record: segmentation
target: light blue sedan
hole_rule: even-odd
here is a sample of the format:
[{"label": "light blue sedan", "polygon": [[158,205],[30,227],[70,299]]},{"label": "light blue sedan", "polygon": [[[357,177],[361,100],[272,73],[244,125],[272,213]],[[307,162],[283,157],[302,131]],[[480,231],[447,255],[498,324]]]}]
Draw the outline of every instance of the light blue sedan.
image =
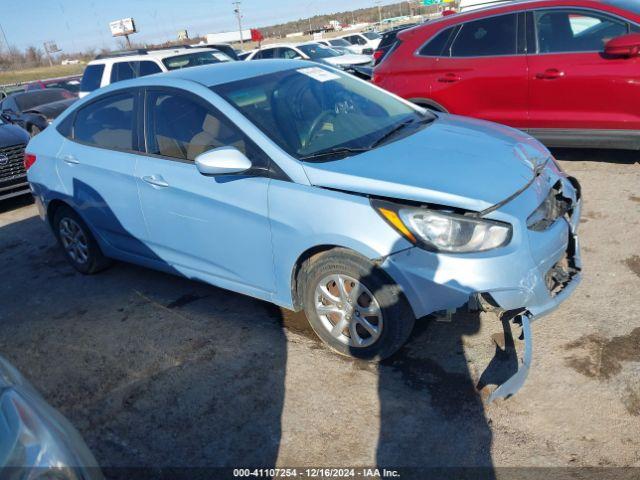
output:
[{"label": "light blue sedan", "polygon": [[272,302],[288,309],[303,310],[318,336],[338,353],[365,359],[382,359],[396,352],[408,339],[416,318],[449,312],[462,307],[513,312],[525,339],[524,361],[518,373],[494,392],[494,397],[511,395],[523,384],[531,359],[530,320],[545,315],[567,298],[579,283],[581,267],[577,235],[581,203],[579,182],[563,173],[547,149],[531,137],[510,128],[471,119],[428,112],[363,81],[327,66],[297,61],[236,62],[195,68],[113,84],[81,100],[29,144],[25,159],[29,181],[43,219],[50,224],[74,267],[85,275],[100,271],[115,259],[173,273]]}]

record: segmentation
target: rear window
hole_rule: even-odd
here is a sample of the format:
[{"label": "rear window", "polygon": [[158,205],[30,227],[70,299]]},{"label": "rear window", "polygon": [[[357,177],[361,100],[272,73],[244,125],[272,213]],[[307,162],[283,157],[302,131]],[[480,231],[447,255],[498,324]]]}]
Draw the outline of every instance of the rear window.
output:
[{"label": "rear window", "polygon": [[162,61],[168,70],[173,70],[211,64],[232,61],[230,57],[219,51],[214,50],[210,51],[206,51],[186,54],[167,58]]},{"label": "rear window", "polygon": [[442,55],[443,51],[447,44],[451,35],[456,27],[449,27],[439,33],[434,37],[420,50],[419,54],[426,56],[438,56]]},{"label": "rear window", "polygon": [[97,64],[95,65],[88,65],[85,70],[83,76],[81,83],[80,90],[84,92],[91,92],[99,88],[100,88],[102,76],[105,68],[104,64]]},{"label": "rear window", "polygon": [[133,149],[134,109],[134,94],[124,93],[99,100],[81,109],[76,113],[73,132],[74,139],[88,144],[110,149],[123,150],[129,150]]},{"label": "rear window", "polygon": [[136,71],[138,62],[128,62],[118,62],[113,64],[111,74],[110,82],[113,83],[130,79],[136,78]]},{"label": "rear window", "polygon": [[35,90],[22,94],[16,95],[15,100],[20,111],[25,111],[44,104],[68,99],[74,97],[71,93],[65,90],[59,89],[42,89],[40,90]]},{"label": "rear window", "polygon": [[512,55],[517,53],[516,47],[517,39],[517,14],[508,14],[500,16],[486,18],[468,22],[462,25],[453,42],[451,49],[451,56],[456,57],[491,56],[500,55]]},{"label": "rear window", "polygon": [[381,35],[376,32],[365,32],[361,34],[367,38],[367,39],[371,40],[375,40],[381,38]]}]

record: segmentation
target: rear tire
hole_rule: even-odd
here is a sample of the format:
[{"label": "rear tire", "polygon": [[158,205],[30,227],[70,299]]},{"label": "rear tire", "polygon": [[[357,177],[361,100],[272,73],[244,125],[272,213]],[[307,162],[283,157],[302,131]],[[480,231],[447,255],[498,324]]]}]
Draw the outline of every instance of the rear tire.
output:
[{"label": "rear tire", "polygon": [[59,243],[63,249],[67,259],[76,270],[83,274],[88,275],[96,273],[105,269],[112,265],[113,261],[104,256],[91,231],[77,213],[67,206],[59,207],[54,216],[53,225],[54,231]]},{"label": "rear tire", "polygon": [[317,255],[306,262],[302,269],[299,278],[303,286],[303,299],[305,312],[310,325],[316,333],[327,345],[340,354],[355,358],[373,361],[382,360],[390,356],[403,346],[411,334],[415,321],[413,313],[398,285],[381,269],[365,258],[349,250],[343,249],[334,249]]}]

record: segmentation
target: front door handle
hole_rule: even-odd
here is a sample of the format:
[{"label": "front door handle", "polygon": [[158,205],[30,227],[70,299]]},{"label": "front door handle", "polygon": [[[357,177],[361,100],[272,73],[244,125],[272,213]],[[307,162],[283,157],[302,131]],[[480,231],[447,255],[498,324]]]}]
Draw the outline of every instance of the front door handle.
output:
[{"label": "front door handle", "polygon": [[62,159],[64,162],[70,165],[75,165],[80,163],[78,159],[75,156],[71,155],[64,155]]},{"label": "front door handle", "polygon": [[538,79],[547,80],[552,80],[560,78],[562,78],[565,74],[564,72],[558,69],[555,68],[551,68],[536,74],[536,78]]},{"label": "front door handle", "polygon": [[438,78],[438,82],[445,83],[453,83],[458,81],[461,80],[461,77],[454,73],[450,72],[445,74],[442,77]]},{"label": "front door handle", "polygon": [[151,185],[155,187],[160,187],[164,188],[169,187],[169,184],[159,175],[153,175],[151,176],[146,176],[142,177],[142,180]]}]

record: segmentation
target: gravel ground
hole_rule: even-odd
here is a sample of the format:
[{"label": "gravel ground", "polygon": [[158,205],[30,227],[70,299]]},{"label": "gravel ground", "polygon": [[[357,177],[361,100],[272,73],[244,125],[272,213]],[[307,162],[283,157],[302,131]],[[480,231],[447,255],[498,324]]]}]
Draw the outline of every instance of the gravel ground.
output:
[{"label": "gravel ground", "polygon": [[525,388],[513,398],[486,406],[477,390],[478,383],[490,383],[513,368],[513,356],[498,352],[490,337],[503,329],[494,315],[456,315],[451,323],[422,319],[405,349],[379,367],[338,357],[313,338],[303,318],[255,300],[209,286],[121,263],[98,276],[82,277],[69,266],[31,203],[16,200],[0,204],[0,261],[3,266],[0,288],[0,352],[27,376],[49,402],[63,412],[79,429],[102,466],[483,466],[487,467],[582,466],[640,466],[640,166],[637,152],[563,150],[556,152],[564,168],[582,182],[585,201],[581,231],[585,278],[576,293],[552,315],[534,324],[534,364]]}]

